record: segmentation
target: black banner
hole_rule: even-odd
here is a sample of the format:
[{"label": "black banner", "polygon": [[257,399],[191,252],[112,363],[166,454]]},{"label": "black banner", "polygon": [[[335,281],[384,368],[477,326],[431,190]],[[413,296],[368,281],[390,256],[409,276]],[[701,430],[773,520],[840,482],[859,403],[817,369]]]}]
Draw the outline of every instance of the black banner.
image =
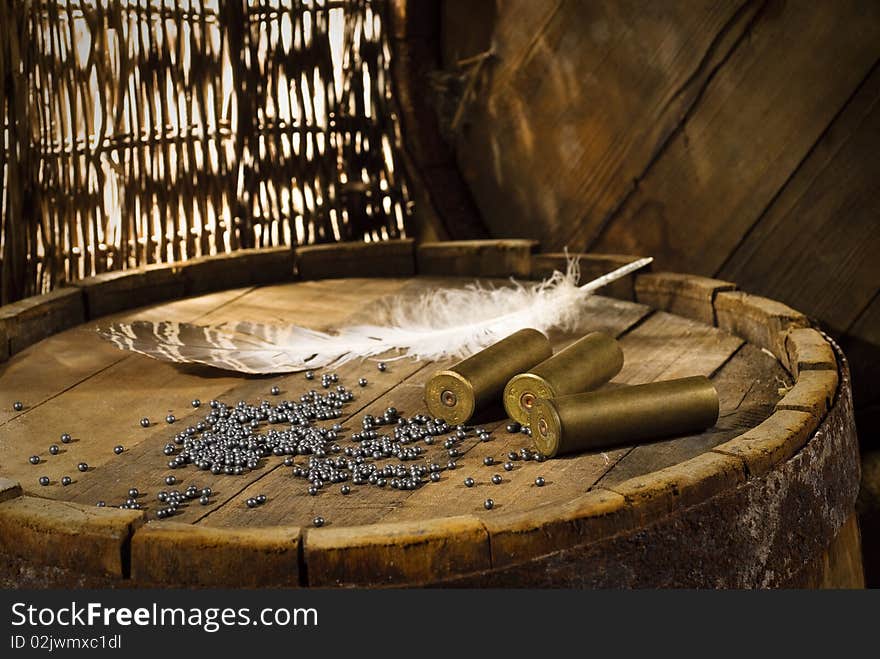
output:
[{"label": "black banner", "polygon": [[321,650],[334,658],[344,651],[360,656],[414,654],[428,648],[470,656],[476,649],[544,652],[565,647],[577,649],[579,655],[598,650],[631,653],[665,648],[705,655],[739,648],[742,652],[782,641],[788,654],[800,647],[813,653],[822,649],[838,654],[872,631],[871,620],[879,602],[876,592],[767,592],[446,590],[358,590],[354,591],[286,590],[240,591],[109,590],[53,591],[1,590],[5,637],[0,644],[0,657],[15,657],[33,653],[63,655],[72,652],[104,652],[138,656],[176,656],[185,648],[221,652],[266,652],[276,648]]}]

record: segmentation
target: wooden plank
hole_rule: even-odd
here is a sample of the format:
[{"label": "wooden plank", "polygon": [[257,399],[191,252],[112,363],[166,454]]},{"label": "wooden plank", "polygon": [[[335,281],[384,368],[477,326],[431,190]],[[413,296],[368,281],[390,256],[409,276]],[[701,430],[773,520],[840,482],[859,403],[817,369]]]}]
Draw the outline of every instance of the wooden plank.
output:
[{"label": "wooden plank", "polygon": [[[541,253],[532,256],[531,269],[531,278],[536,279],[543,279],[548,277],[555,271],[566,272],[569,258],[576,258],[580,274],[580,282],[583,283],[599,277],[636,260],[641,257],[630,255],[606,254],[592,253],[567,255],[564,253]],[[623,300],[635,301],[635,281],[638,273],[633,273],[597,290],[604,295]],[[650,265],[639,272],[647,272],[651,270]]]},{"label": "wooden plank", "polygon": [[838,374],[836,370],[802,371],[796,382],[777,405],[777,409],[796,410],[810,413],[818,424],[830,408],[836,396],[838,387]]},{"label": "wooden plank", "polygon": [[[352,486],[352,495],[341,496],[338,485],[328,486],[315,497],[307,495],[305,481],[291,479],[288,469],[279,469],[271,472],[245,489],[230,502],[204,517],[199,523],[222,526],[259,526],[286,523],[310,524],[315,515],[324,517],[328,527],[369,524],[383,519],[389,511],[409,509],[414,494],[429,496],[434,493],[441,499],[448,490],[443,487],[446,481],[460,485],[467,474],[460,469],[443,473],[440,484],[430,484],[415,492],[365,486]],[[596,296],[586,302],[583,332],[600,330],[617,336],[641,320],[649,311],[643,306]],[[388,406],[394,406],[403,414],[425,413],[423,398],[424,385],[436,369],[443,368],[442,364],[421,364],[421,368],[363,410],[363,414],[381,414]],[[506,452],[531,445],[530,440],[521,434],[510,435],[496,431],[493,441],[484,444],[471,436],[458,448],[469,464],[477,465],[486,482],[494,471],[502,472],[500,465]],[[441,438],[432,445],[423,445],[425,461],[446,465],[449,459]],[[484,414],[480,422],[483,427],[496,430],[507,423],[500,408]],[[273,496],[273,502],[251,510],[244,505],[246,499],[261,493]],[[451,514],[470,513],[481,509],[485,496],[466,508],[453,507]],[[492,471],[482,465],[482,458],[490,454],[500,462]],[[434,514],[440,514],[455,501],[445,501],[434,506]],[[573,339],[571,335],[558,335],[555,340],[557,347]],[[471,494],[486,490],[481,486],[469,490]],[[358,421],[348,426],[347,431],[360,426]],[[410,515],[406,519],[416,519],[418,515]]]},{"label": "wooden plank", "polygon": [[109,272],[73,282],[73,286],[82,290],[85,297],[86,318],[96,318],[128,309],[163,302],[182,297],[184,293],[185,284],[177,265],[157,264],[135,269]]},{"label": "wooden plank", "polygon": [[409,239],[383,241],[374,243],[353,242],[304,246],[296,248],[296,267],[300,277],[307,280],[329,278],[373,277],[402,277],[414,275],[415,270],[413,241]]},{"label": "wooden plank", "polygon": [[790,330],[807,327],[809,321],[803,314],[777,301],[741,292],[721,292],[716,295],[714,304],[716,320],[719,327],[773,353],[782,362],[785,367],[789,369],[788,356],[785,340]]},{"label": "wooden plank", "polygon": [[803,328],[789,331],[785,337],[785,346],[791,373],[798,380],[802,371],[823,370],[830,370],[837,371],[838,366],[834,351],[828,340],[816,330],[811,328]]},{"label": "wooden plank", "polygon": [[710,325],[716,325],[714,306],[715,295],[722,291],[731,291],[736,289],[736,285],[729,282],[686,274],[662,272],[658,273],[638,274],[635,283],[635,295],[638,302]]},{"label": "wooden plank", "polygon": [[880,171],[880,160],[876,156],[880,148],[880,68],[879,64],[835,120],[791,179],[720,270],[721,276],[737,281],[742,287],[785,302],[813,317],[820,318],[836,333],[846,330],[880,289],[876,256],[880,251],[880,200],[876,192]]},{"label": "wooden plank", "polygon": [[289,587],[299,585],[299,569],[300,529],[296,527],[276,527],[261,529],[217,529],[172,522],[150,522],[138,529],[131,541],[131,578],[139,583],[166,587],[171,584],[182,587],[219,587],[230,588]]},{"label": "wooden plank", "polygon": [[140,511],[102,509],[65,502],[52,501],[35,497],[22,496],[0,503],[0,555],[15,556],[44,565],[73,569],[82,574],[104,574],[120,578],[125,576],[126,564],[124,557],[131,534],[142,521]]},{"label": "wooden plank", "polygon": [[[243,294],[246,289],[239,289],[153,306],[115,315],[51,336],[24,350],[0,367],[0,431],[8,421],[49,401],[59,394],[123,359],[127,356],[107,342],[97,340],[91,331],[101,323],[138,319],[151,320],[194,321],[210,311]],[[16,412],[11,405],[16,400],[20,400],[26,405],[22,413]],[[49,443],[41,442],[37,447],[44,452]]]},{"label": "wooden plank", "polygon": [[187,295],[192,295],[238,287],[282,282],[292,280],[294,272],[294,256],[292,248],[283,246],[274,248],[239,249],[233,252],[197,258],[179,264]]},{"label": "wooden plank", "polygon": [[790,382],[788,375],[781,367],[778,361],[753,345],[746,344],[735,353],[712,378],[719,395],[720,408],[719,419],[714,427],[702,433],[657,442],[636,447],[610,469],[599,482],[599,486],[608,487],[654,470],[666,468],[693,458],[739,435],[763,421],[773,413],[775,404],[781,399],[779,389]]},{"label": "wooden plank", "polygon": [[747,473],[741,459],[713,452],[705,452],[687,460],[662,469],[655,469],[605,488],[623,495],[641,524],[649,524],[652,520],[671,513],[680,507],[693,506],[720,492],[732,490],[747,480]]},{"label": "wooden plank", "polygon": [[748,469],[750,476],[755,477],[763,474],[776,467],[788,459],[803,447],[816,428],[816,419],[811,413],[792,410],[778,410],[762,423],[736,438],[722,444],[713,449],[714,452],[741,458]]},{"label": "wooden plank", "polygon": [[304,540],[304,558],[307,568],[309,586],[394,585],[432,583],[441,575],[468,573],[489,569],[491,564],[487,531],[479,521],[471,516],[457,516],[426,522],[376,525],[364,528],[314,529],[307,531]]},{"label": "wooden plank", "polygon": [[0,307],[0,338],[4,339],[5,347],[0,352],[4,356],[13,355],[51,335],[84,322],[85,316],[84,299],[81,290],[61,288],[43,295],[26,298],[17,302]]},{"label": "wooden plank", "polygon": [[[622,199],[701,92],[712,73],[744,31],[758,4],[734,1],[649,5],[639,3],[562,1],[553,3],[521,0],[499,4],[492,43],[496,55],[478,89],[477,100],[466,108],[463,128],[456,137],[458,162],[492,235],[514,235],[538,239],[545,249],[582,248]],[[642,251],[617,248],[597,251],[638,253]]]},{"label": "wooden plank", "polygon": [[466,276],[495,278],[512,276],[526,278],[530,276],[531,254],[539,247],[536,241],[508,239],[506,240],[477,240],[423,243],[416,248],[416,266],[419,274],[438,276]]},{"label": "wooden plank", "polygon": [[[588,244],[591,249],[630,251],[658,256],[661,267],[676,271],[715,274],[791,176],[880,55],[880,6],[855,0],[805,6],[797,3],[769,3],[710,83],[676,135],[638,181],[638,185],[598,239]],[[771,258],[749,281],[763,282],[763,270],[787,273],[770,275],[774,281],[795,281],[799,272],[788,273]],[[745,273],[752,266],[742,261],[736,272],[725,270],[721,275],[746,286],[736,275]],[[585,224],[575,232],[575,241],[589,239],[591,227]],[[828,206],[816,209],[816,218],[828,218]],[[800,250],[794,247],[786,259],[798,260]],[[807,247],[809,234],[797,238]],[[803,261],[803,273],[812,266],[809,261]],[[834,55],[816,58],[817,51]],[[814,271],[806,281],[822,276]],[[814,203],[805,199],[805,209]],[[864,182],[873,180],[868,172]]]}]

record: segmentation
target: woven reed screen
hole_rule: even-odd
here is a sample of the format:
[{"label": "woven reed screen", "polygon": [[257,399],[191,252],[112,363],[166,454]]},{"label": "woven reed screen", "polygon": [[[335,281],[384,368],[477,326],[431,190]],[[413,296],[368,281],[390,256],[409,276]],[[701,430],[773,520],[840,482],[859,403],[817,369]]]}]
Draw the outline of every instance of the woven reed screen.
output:
[{"label": "woven reed screen", "polygon": [[59,283],[106,271],[251,247],[359,239],[378,240],[402,235],[410,203],[398,156],[399,135],[389,73],[390,49],[384,30],[382,0],[182,0],[60,0],[52,1],[0,0],[0,71],[3,130],[2,157],[2,302],[49,290]]}]

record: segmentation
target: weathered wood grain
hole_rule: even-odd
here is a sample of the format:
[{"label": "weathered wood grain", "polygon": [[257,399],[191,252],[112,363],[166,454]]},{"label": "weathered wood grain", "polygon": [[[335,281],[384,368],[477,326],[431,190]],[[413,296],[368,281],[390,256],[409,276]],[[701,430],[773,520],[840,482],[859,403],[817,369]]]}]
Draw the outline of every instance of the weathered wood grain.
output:
[{"label": "weathered wood grain", "polygon": [[763,422],[740,436],[713,448],[714,452],[741,458],[746,465],[750,475],[755,476],[765,473],[790,457],[803,446],[815,428],[815,417],[810,413],[792,410],[779,410]]},{"label": "weathered wood grain", "polygon": [[737,291],[718,293],[714,299],[714,310],[718,327],[743,338],[757,346],[768,350],[773,354],[788,368],[788,354],[785,343],[789,330],[803,328],[808,325],[808,320],[804,315],[788,306],[774,300]]},{"label": "weathered wood grain", "polygon": [[638,274],[635,283],[635,297],[641,303],[711,325],[716,325],[714,299],[718,292],[736,290],[736,285],[730,282],[678,273],[660,273]]},{"label": "weathered wood grain", "polygon": [[306,280],[327,278],[358,277],[401,277],[413,275],[415,271],[414,246],[412,239],[405,239],[370,243],[354,242],[307,246],[298,248],[296,252],[296,265],[299,276]]},{"label": "weathered wood grain", "polygon": [[141,583],[161,586],[172,583],[192,587],[289,587],[299,585],[299,568],[300,528],[279,526],[265,529],[218,529],[173,522],[149,522],[136,531],[131,542],[131,577]]},{"label": "weathered wood grain", "polygon": [[294,255],[292,247],[282,246],[273,248],[257,249],[240,249],[230,254],[221,254],[192,259],[178,265],[187,295],[197,295],[209,292],[244,286],[248,286],[288,281],[294,277]]},{"label": "weathered wood grain", "polygon": [[[880,162],[876,156],[880,148],[880,68],[879,64],[835,119],[782,190],[721,267],[720,276],[736,281],[741,287],[785,302],[812,317],[821,318],[835,333],[847,330],[880,289],[880,277],[876,257],[880,250],[880,199],[877,194],[877,182],[880,178]],[[845,31],[861,34],[862,28]],[[875,47],[880,40],[879,34],[873,38]],[[880,47],[876,47],[875,58],[880,57]],[[874,16],[875,26],[880,19]]]},{"label": "weathered wood grain", "polygon": [[[150,320],[194,321],[210,311],[245,293],[249,289],[236,289],[113,315],[49,337],[24,350],[7,362],[0,365],[0,433],[9,420],[26,413],[115,363],[125,359],[126,355],[107,342],[96,340],[92,330],[102,323],[137,319]],[[11,405],[16,400],[20,400],[26,405],[22,413],[16,412]],[[41,451],[47,447],[40,444]]]},{"label": "weathered wood grain", "polygon": [[[579,248],[613,211],[696,98],[714,68],[722,61],[757,7],[757,3],[732,2],[647,5],[636,3],[602,2],[531,2],[523,0],[499,5],[492,40],[496,56],[478,90],[478,101],[469,106],[456,144],[459,164],[492,235],[520,235],[540,240],[545,249]],[[456,42],[455,32],[446,39]]]},{"label": "weathered wood grain", "polygon": [[130,536],[142,520],[142,512],[130,510],[99,509],[70,502],[53,501],[35,497],[23,496],[0,503],[0,553],[32,560],[39,557],[37,562],[63,568],[70,568],[86,574],[98,574],[120,577],[125,576],[125,555]]},{"label": "weathered wood grain", "polygon": [[[659,268],[714,275],[794,172],[880,55],[880,7],[853,0],[804,7],[795,3],[769,3],[714,77],[670,143],[639,179],[638,185],[607,226],[603,236],[589,244],[590,249],[627,251],[657,255]],[[590,236],[591,228],[584,223],[574,230],[572,245]],[[722,275],[744,286],[733,271]],[[815,57],[817,52],[834,53],[828,57]],[[761,281],[760,274],[749,281]]]},{"label": "weathered wood grain", "polygon": [[531,254],[539,247],[535,241],[521,240],[477,240],[459,241],[423,243],[416,248],[416,266],[419,274],[432,276],[515,277],[526,278],[530,276]]},{"label": "weathered wood grain", "polygon": [[0,351],[0,359],[17,353],[51,335],[79,324],[85,320],[85,309],[82,291],[75,289],[60,289],[46,294],[32,297],[0,307],[0,338],[4,344]]},{"label": "weathered wood grain", "polygon": [[488,535],[480,521],[472,516],[463,515],[419,522],[381,524],[364,527],[309,529],[304,537],[304,560],[309,567],[308,580],[310,586],[383,585],[428,583],[436,579],[436,575],[452,572],[469,573],[487,569],[491,566]]},{"label": "weathered wood grain", "polygon": [[[74,282],[73,286],[82,290],[85,297],[86,318],[97,318],[129,309],[133,306],[139,307],[180,298],[184,295],[186,283],[177,265],[156,264],[136,269],[103,273]],[[218,287],[223,289],[234,288],[231,285]]]}]

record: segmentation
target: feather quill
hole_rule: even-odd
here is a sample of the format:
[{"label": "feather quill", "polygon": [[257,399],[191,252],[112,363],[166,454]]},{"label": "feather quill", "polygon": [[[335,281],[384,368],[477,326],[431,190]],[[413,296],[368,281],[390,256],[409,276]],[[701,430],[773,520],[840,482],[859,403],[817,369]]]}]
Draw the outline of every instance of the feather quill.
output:
[{"label": "feather quill", "polygon": [[598,289],[649,264],[652,258],[639,259],[580,286],[577,259],[570,258],[565,273],[557,271],[543,282],[523,284],[515,281],[509,287],[490,287],[472,284],[462,289],[442,289],[423,294],[415,299],[389,299],[375,309],[374,323],[351,326],[332,333],[315,331],[300,327],[241,322],[204,326],[185,323],[138,321],[112,324],[97,331],[118,348],[170,362],[201,364],[221,369],[252,374],[270,374],[339,366],[351,360],[382,356],[387,360],[407,357],[434,360],[443,358],[466,357],[520,329],[530,327],[546,332],[552,329],[571,330],[581,321],[583,300]]}]

